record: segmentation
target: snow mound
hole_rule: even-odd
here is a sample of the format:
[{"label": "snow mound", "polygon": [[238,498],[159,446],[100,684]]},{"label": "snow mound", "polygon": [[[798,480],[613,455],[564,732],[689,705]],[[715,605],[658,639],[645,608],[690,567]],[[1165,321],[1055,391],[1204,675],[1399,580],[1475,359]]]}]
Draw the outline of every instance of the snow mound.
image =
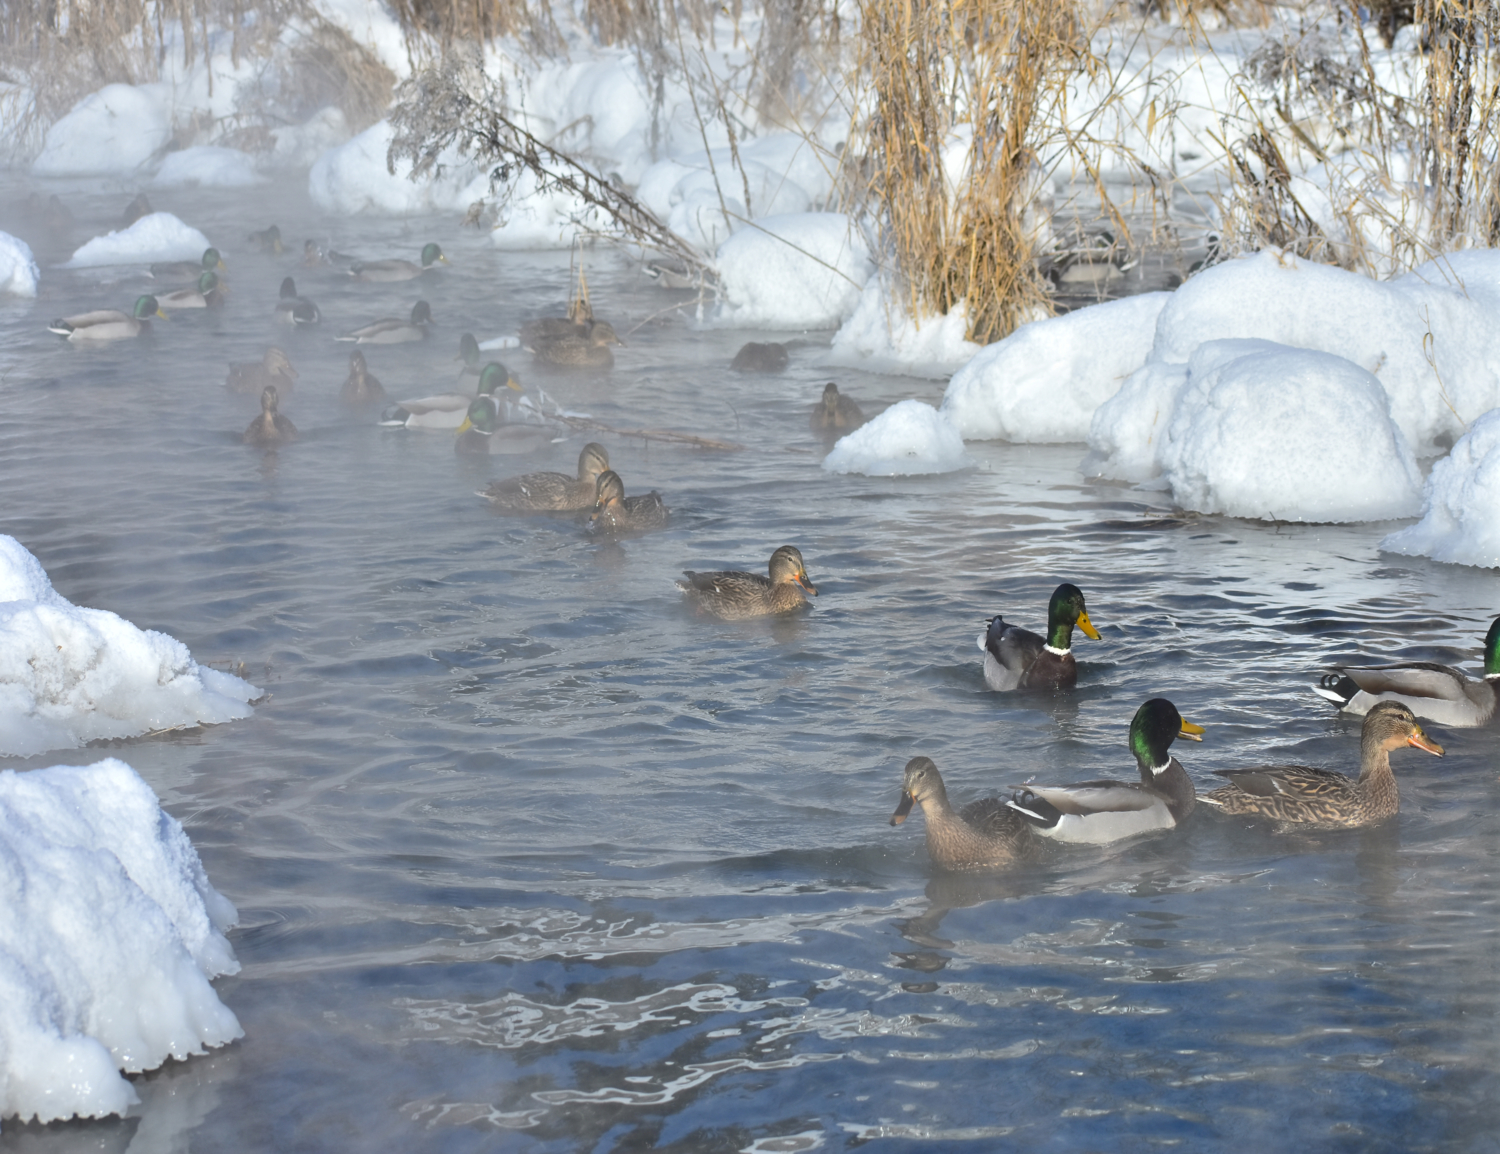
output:
[{"label": "snow mound", "polygon": [[210,243],[204,234],[168,212],[156,212],[143,217],[127,228],[93,238],[78,249],[62,267],[77,268],[162,261],[199,260]]},{"label": "snow mound", "polygon": [[0,294],[28,298],[36,298],[39,279],[39,268],[31,250],[24,241],[7,233],[0,232]]},{"label": "snow mound", "polygon": [[237,922],[237,911],[209,883],[197,854],[179,823],[161,809],[151,788],[124,762],[110,758],[87,767],[59,766],[28,772],[0,771],[0,1088],[0,1116],[46,1121],[121,1113],[138,1098],[120,1073],[154,1069],[170,1056],[180,1060],[243,1036],[241,1026],[208,983],[211,977],[240,970],[223,932]]},{"label": "snow mound", "polygon": [[170,188],[188,186],[231,188],[256,186],[267,181],[257,170],[254,158],[243,151],[218,146],[196,146],[168,154],[153,181],[153,187]]},{"label": "snow mound", "polygon": [[312,166],[308,177],[310,197],[322,211],[347,215],[366,213],[405,215],[435,211],[458,211],[489,194],[489,178],[473,163],[453,153],[446,154],[437,170],[441,174],[412,181],[405,170],[392,174],[387,168],[387,153],[394,133],[389,121],[382,121],[342,144],[323,153]]},{"label": "snow mound", "polygon": [[1032,322],[980,352],[952,377],[941,406],[966,438],[1042,443],[1086,440],[1094,411],[1118,391],[1123,381],[1146,361],[1155,339],[1157,318],[1173,294],[1158,292],[1137,295]]},{"label": "snow mound", "polygon": [[846,215],[834,213],[803,213],[763,218],[739,230],[719,247],[717,262],[723,299],[716,322],[727,327],[778,329],[814,329],[835,327],[853,312],[873,268],[866,245]]},{"label": "snow mound", "polygon": [[823,462],[822,469],[831,473],[888,476],[952,472],[968,466],[962,439],[958,431],[944,414],[924,402],[909,398],[898,403],[838,441]]},{"label": "snow mound", "polygon": [[540,189],[535,174],[527,168],[518,174],[504,201],[499,220],[491,233],[491,239],[498,248],[513,251],[570,248],[582,230],[608,231],[608,222],[601,213],[576,195],[560,189],[545,191]]},{"label": "snow mound", "polygon": [[1208,341],[1197,349],[1185,369],[1148,364],[1095,417],[1095,453],[1112,443],[1138,444],[1141,429],[1149,429],[1157,460],[1175,501],[1187,509],[1261,519],[1326,522],[1379,520],[1413,515],[1419,500],[1420,473],[1408,444],[1394,423],[1385,391],[1375,376],[1342,357],[1254,340]]},{"label": "snow mound", "polygon": [[866,284],[854,311],[834,335],[829,361],[877,372],[892,372],[929,377],[945,377],[977,355],[983,347],[966,339],[968,318],[966,305],[961,302],[946,314],[917,321],[910,316],[906,303],[894,289],[886,276],[872,277]]},{"label": "snow mound", "polygon": [[1425,555],[1442,562],[1500,569],[1500,408],[1482,415],[1455,445],[1448,457],[1436,462],[1425,484],[1421,521],[1389,535],[1379,544],[1382,551],[1415,556]]},{"label": "snow mound", "polygon": [[143,88],[122,84],[111,84],[84,98],[48,129],[42,150],[31,167],[34,174],[52,177],[68,176],[129,175],[147,166],[170,141],[173,134],[169,110],[159,96]]},{"label": "snow mound", "polygon": [[185,646],[165,633],[139,629],[110,611],[76,607],[55,591],[39,562],[14,538],[0,535],[0,755],[26,756],[53,749],[78,747],[91,740],[126,737],[173,726],[223,722],[248,716],[259,689],[240,679],[196,664]]}]

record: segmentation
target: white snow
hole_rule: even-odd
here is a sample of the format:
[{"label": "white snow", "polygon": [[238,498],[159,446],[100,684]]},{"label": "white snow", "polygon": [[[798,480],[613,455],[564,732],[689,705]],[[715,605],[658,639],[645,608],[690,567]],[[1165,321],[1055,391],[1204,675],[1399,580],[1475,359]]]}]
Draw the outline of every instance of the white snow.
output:
[{"label": "white snow", "polygon": [[561,190],[542,191],[534,174],[529,170],[522,170],[501,200],[498,220],[491,232],[491,239],[498,247],[507,251],[570,248],[582,231],[607,229],[607,222],[601,213],[575,195]]},{"label": "white snow", "polygon": [[0,294],[28,298],[36,298],[40,274],[37,263],[29,246],[22,240],[7,233],[0,232]]},{"label": "white snow", "polygon": [[[1102,453],[1110,443],[1138,446],[1144,429],[1174,500],[1187,509],[1261,519],[1326,522],[1381,520],[1413,515],[1418,505],[1421,475],[1409,446],[1393,420],[1385,390],[1372,374],[1340,356],[1254,340],[1208,341],[1195,350],[1184,370],[1149,364],[1095,415],[1095,453]],[[1113,475],[1106,460],[1098,470]]]},{"label": "white snow", "polygon": [[489,193],[488,177],[472,163],[454,154],[445,157],[441,174],[413,182],[408,177],[409,168],[393,174],[387,170],[387,152],[394,134],[390,122],[383,120],[358,135],[321,155],[311,168],[308,179],[309,195],[317,206],[327,212],[352,215],[368,212],[400,215],[442,210],[460,211]]},{"label": "white snow", "polygon": [[951,379],[941,407],[966,438],[1048,443],[1085,440],[1095,410],[1118,391],[1123,381],[1146,361],[1155,338],[1157,319],[1172,294],[1158,292],[1137,295],[1032,322],[980,352]]},{"label": "white snow", "polygon": [[838,441],[823,462],[823,470],[832,473],[855,473],[872,476],[914,475],[955,471],[969,466],[960,434],[944,414],[924,402],[909,398],[894,405]]},{"label": "white snow", "polygon": [[0,754],[26,756],[52,749],[73,748],[96,739],[128,737],[168,727],[223,722],[248,716],[259,690],[241,679],[196,664],[184,644],[158,631],[142,630],[111,612],[74,606],[54,590],[39,561],[14,538],[0,535]]},{"label": "white snow", "polygon": [[1415,556],[1424,555],[1443,562],[1500,569],[1500,408],[1480,416],[1454,446],[1448,457],[1436,463],[1425,483],[1421,521],[1387,536],[1379,545],[1382,551]]},{"label": "white snow", "polygon": [[59,766],[27,772],[0,771],[0,1116],[44,1121],[118,1114],[138,1099],[120,1073],[153,1069],[169,1057],[181,1059],[243,1036],[241,1026],[208,983],[211,977],[240,970],[223,932],[237,922],[237,911],[209,883],[196,852],[179,823],[161,809],[151,788],[123,761],[108,759],[86,767]]},{"label": "white snow", "polygon": [[149,166],[155,155],[170,142],[172,134],[171,114],[156,85],[150,89],[123,84],[111,84],[87,96],[48,129],[42,150],[33,163],[32,172],[44,177],[128,174]]},{"label": "white snow", "polygon": [[853,312],[873,268],[864,240],[845,215],[834,213],[804,213],[762,218],[732,235],[719,249],[717,262],[723,298],[716,323],[728,327],[776,329],[814,329],[835,327]]},{"label": "white snow", "polygon": [[227,188],[247,187],[265,183],[267,179],[257,171],[254,158],[240,150],[214,146],[197,146],[169,153],[152,181],[154,187],[165,188],[192,186]]},{"label": "white snow", "polygon": [[893,288],[891,278],[883,274],[870,277],[853,312],[834,335],[828,362],[872,371],[941,378],[950,375],[981,352],[982,346],[965,338],[968,321],[967,306],[961,302],[944,315],[913,320],[904,297]]},{"label": "white snow", "polygon": [[156,212],[142,217],[129,227],[93,238],[78,249],[62,267],[75,268],[200,259],[210,243],[205,235],[169,212]]}]

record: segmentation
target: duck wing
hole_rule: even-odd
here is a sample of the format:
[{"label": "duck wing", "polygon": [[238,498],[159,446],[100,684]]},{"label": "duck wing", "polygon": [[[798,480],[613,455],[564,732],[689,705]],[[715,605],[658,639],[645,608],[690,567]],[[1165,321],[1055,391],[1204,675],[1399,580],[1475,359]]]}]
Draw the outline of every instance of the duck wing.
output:
[{"label": "duck wing", "polygon": [[1140,834],[1175,827],[1176,821],[1166,797],[1139,783],[1102,780],[1059,786],[1023,785],[1007,804],[1043,836],[1055,841],[1079,844],[1106,844]]},{"label": "duck wing", "polygon": [[987,630],[977,638],[979,649],[985,653],[984,673],[987,686],[996,691],[1012,690],[1019,687],[1027,672],[1044,650],[1045,640],[1033,632],[1005,622],[999,615],[990,620]]},{"label": "duck wing", "polygon": [[1408,697],[1421,697],[1454,701],[1465,699],[1464,689],[1469,680],[1463,673],[1455,668],[1435,663],[1416,662],[1360,667],[1334,667],[1338,672],[1351,679],[1361,690],[1374,695],[1390,693]]},{"label": "duck wing", "polygon": [[121,310],[105,309],[92,311],[52,321],[48,326],[49,331],[62,335],[67,335],[79,329],[114,322],[128,321],[132,318]]},{"label": "duck wing", "polygon": [[1355,799],[1354,781],[1343,774],[1319,768],[1300,766],[1266,766],[1234,770],[1214,770],[1215,775],[1228,779],[1235,788],[1254,797],[1336,802]]},{"label": "duck wing", "polygon": [[1008,804],[1006,800],[998,797],[990,797],[973,802],[960,809],[958,816],[974,829],[988,837],[1011,837],[1023,835],[1029,824],[1024,817]]},{"label": "duck wing", "polygon": [[1411,662],[1377,666],[1337,667],[1313,687],[1314,691],[1346,712],[1362,716],[1381,700],[1393,700],[1404,704],[1419,716],[1447,725],[1469,727],[1483,725],[1493,718],[1497,710],[1497,686],[1490,680],[1473,680],[1455,668],[1435,663]]},{"label": "duck wing", "polygon": [[1047,801],[1063,815],[1084,816],[1109,812],[1130,812],[1144,810],[1163,803],[1162,797],[1142,784],[1109,780],[1100,780],[1059,786],[1030,785],[1015,787]]},{"label": "duck wing", "polygon": [[739,595],[757,595],[770,586],[769,579],[756,574],[739,571],[716,571],[706,572],[684,571],[685,581],[680,580],[676,583],[684,590],[707,594],[734,596]]}]

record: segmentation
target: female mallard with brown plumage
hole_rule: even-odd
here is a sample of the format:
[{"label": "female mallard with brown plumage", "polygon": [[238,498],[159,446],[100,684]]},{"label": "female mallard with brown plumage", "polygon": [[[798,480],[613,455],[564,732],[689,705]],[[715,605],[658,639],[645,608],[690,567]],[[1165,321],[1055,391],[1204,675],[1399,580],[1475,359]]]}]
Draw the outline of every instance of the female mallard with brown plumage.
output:
[{"label": "female mallard with brown plumage", "polygon": [[676,582],[691,604],[701,611],[726,620],[737,620],[789,612],[809,605],[807,594],[817,596],[817,589],[812,585],[799,550],[787,544],[776,550],[771,556],[768,567],[769,577],[743,571],[685,572],[686,580]]},{"label": "female mallard with brown plumage", "polygon": [[1301,766],[1270,766],[1239,770],[1215,770],[1215,774],[1228,778],[1230,783],[1204,796],[1201,800],[1229,814],[1267,817],[1279,822],[1321,828],[1361,827],[1395,815],[1399,809],[1399,793],[1390,762],[1390,752],[1408,745],[1442,757],[1444,749],[1427,737],[1409,707],[1393,700],[1376,703],[1366,716],[1361,732],[1361,767],[1357,780],[1326,769]]},{"label": "female mallard with brown plumage", "polygon": [[384,400],[387,395],[380,381],[369,372],[364,355],[357,349],[350,354],[349,373],[340,390],[340,400],[347,404],[365,404]]},{"label": "female mallard with brown plumage", "polygon": [[617,532],[640,531],[662,527],[667,523],[669,512],[659,494],[654,491],[648,494],[626,497],[622,480],[614,471],[606,469],[597,476],[595,508],[589,519],[589,532]]},{"label": "female mallard with brown plumage", "polygon": [[825,437],[840,437],[866,424],[866,419],[861,409],[852,398],[841,394],[836,384],[830,381],[825,387],[820,403],[815,405],[810,416],[810,426],[813,432]]},{"label": "female mallard with brown plumage", "polygon": [[592,507],[597,503],[599,476],[609,468],[608,453],[602,445],[591,442],[584,446],[579,456],[576,478],[557,472],[538,472],[491,482],[479,495],[486,498],[500,511],[511,513],[576,511]]},{"label": "female mallard with brown plumage", "polygon": [[279,395],[288,392],[294,387],[299,375],[282,349],[272,346],[266,349],[260,362],[231,364],[224,386],[231,392],[250,393],[258,392],[268,385],[276,386]]},{"label": "female mallard with brown plumage", "polygon": [[1175,828],[1193,811],[1197,800],[1194,785],[1179,761],[1168,750],[1177,737],[1200,740],[1204,728],[1183,719],[1174,704],[1163,697],[1146,701],[1132,718],[1128,744],[1137,762],[1139,781],[1098,780],[1059,786],[1021,785],[1008,805],[1034,824],[1039,835],[1058,841],[1083,844],[1105,844],[1154,830]]},{"label": "female mallard with brown plumage", "polygon": [[554,365],[569,367],[611,367],[615,360],[609,346],[623,344],[610,324],[604,321],[587,321],[578,333],[552,338],[535,338],[527,345],[538,359]]},{"label": "female mallard with brown plumage", "polygon": [[1070,688],[1077,682],[1076,662],[1071,652],[1072,636],[1075,625],[1093,640],[1101,637],[1087,615],[1083,594],[1076,586],[1065,582],[1054,591],[1048,609],[1048,634],[1046,638],[1006,622],[999,615],[991,619],[987,631],[978,636],[978,647],[985,655],[983,666],[986,683],[991,690]]},{"label": "female mallard with brown plumage", "polygon": [[242,437],[246,444],[262,446],[275,446],[295,439],[298,434],[296,427],[289,419],[277,411],[279,398],[275,385],[268,385],[263,389],[261,397],[262,413],[249,425]]},{"label": "female mallard with brown plumage", "polygon": [[903,823],[914,805],[921,805],[925,819],[925,837],[929,857],[937,867],[952,870],[1010,865],[1036,849],[1027,820],[997,796],[976,801],[955,812],[950,806],[942,777],[932,760],[921,755],[909,761],[905,769],[901,799],[889,822],[892,826]]},{"label": "female mallard with brown plumage", "polygon": [[1473,680],[1456,668],[1431,662],[1409,662],[1370,666],[1338,666],[1335,672],[1324,676],[1314,691],[1349,714],[1365,714],[1380,700],[1399,701],[1418,715],[1448,726],[1473,727],[1487,724],[1495,717],[1500,693],[1500,618],[1496,618],[1486,634],[1483,653],[1484,679]]}]

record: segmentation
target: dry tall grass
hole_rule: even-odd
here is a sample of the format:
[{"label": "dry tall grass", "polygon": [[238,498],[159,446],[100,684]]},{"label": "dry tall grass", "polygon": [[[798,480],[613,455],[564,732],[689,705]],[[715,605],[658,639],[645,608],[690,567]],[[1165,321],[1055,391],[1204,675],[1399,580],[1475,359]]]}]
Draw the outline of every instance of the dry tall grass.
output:
[{"label": "dry tall grass", "polygon": [[1048,309],[1046,286],[1037,265],[1038,233],[1026,213],[1041,176],[1036,154],[1040,138],[1055,129],[1067,82],[1087,61],[1087,45],[1075,10],[1069,0],[953,0],[920,5],[901,0],[861,0],[862,74],[873,91],[873,113],[858,144],[863,154],[853,171],[866,185],[866,202],[878,214],[904,283],[910,315],[921,318],[967,302],[970,339],[988,343]]}]

